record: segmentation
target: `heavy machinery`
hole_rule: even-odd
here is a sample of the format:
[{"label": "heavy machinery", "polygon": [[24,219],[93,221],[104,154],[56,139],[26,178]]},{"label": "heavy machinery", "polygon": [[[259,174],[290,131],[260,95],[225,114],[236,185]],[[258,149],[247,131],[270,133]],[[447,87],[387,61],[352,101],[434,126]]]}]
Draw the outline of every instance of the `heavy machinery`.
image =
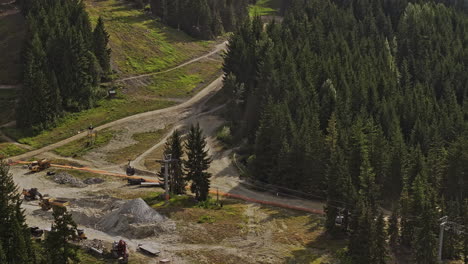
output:
[{"label": "heavy machinery", "polygon": [[22,194],[24,197],[24,198],[26,201],[37,200],[38,198],[41,199],[43,198],[42,194],[36,189],[38,188],[32,188],[30,189],[23,189]]},{"label": "heavy machinery", "polygon": [[77,239],[80,240],[86,240],[87,238],[86,233],[85,235],[84,229],[77,229]]},{"label": "heavy machinery", "polygon": [[66,209],[66,208],[70,203],[69,201],[54,199],[56,198],[43,197],[39,203],[39,206],[41,206],[42,210],[47,211],[55,207],[61,207]]},{"label": "heavy machinery", "polygon": [[28,167],[31,172],[38,172],[46,169],[50,167],[50,161],[46,159],[44,159],[37,161],[32,161],[34,162],[30,163]]},{"label": "heavy machinery", "polygon": [[37,227],[30,227],[30,231],[32,236],[37,238],[41,238],[44,233],[44,230],[43,230],[36,226]]},{"label": "heavy machinery", "polygon": [[133,176],[135,173],[135,168],[131,166],[131,160],[128,160],[128,166],[127,164],[126,172],[127,176]]},{"label": "heavy machinery", "polygon": [[119,240],[121,241],[114,241],[112,248],[112,255],[119,260],[119,263],[123,264],[128,263],[128,258],[129,256],[126,242],[123,240]]}]

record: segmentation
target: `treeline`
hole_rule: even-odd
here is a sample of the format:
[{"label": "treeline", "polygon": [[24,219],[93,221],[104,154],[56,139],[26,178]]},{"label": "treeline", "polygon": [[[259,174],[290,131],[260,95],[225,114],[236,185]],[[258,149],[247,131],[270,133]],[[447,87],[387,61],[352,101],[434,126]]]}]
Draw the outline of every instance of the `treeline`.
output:
[{"label": "treeline", "polygon": [[[436,263],[438,218],[447,215],[454,222],[467,226],[468,154],[468,73],[468,16],[455,7],[431,2],[408,3],[404,1],[310,1],[291,1],[282,24],[271,23],[265,29],[259,18],[244,22],[231,38],[224,66],[225,76],[224,90],[232,99],[229,104],[227,117],[230,121],[234,139],[240,140],[247,138],[245,162],[253,179],[320,196],[327,200],[327,229],[333,234],[350,234],[350,245],[343,261],[350,263],[385,263],[387,234],[386,224],[380,211],[381,205],[390,206],[395,215],[391,234],[394,248],[409,248],[413,254],[415,263]],[[465,233],[449,232],[444,241],[444,258],[468,258],[468,239]]]},{"label": "treeline", "polygon": [[230,32],[234,30],[238,22],[248,16],[247,7],[251,0],[150,0],[152,13],[161,18],[162,21],[170,26],[181,30],[197,38],[210,39],[219,35],[225,32]]},{"label": "treeline", "polygon": [[17,109],[17,125],[22,128],[30,128],[37,131],[53,126],[58,118],[66,111],[76,112],[93,107],[102,92],[99,88],[100,80],[108,77],[110,73],[110,50],[107,46],[109,37],[104,27],[102,19],[99,20],[94,30],[93,30],[83,1],[73,0],[58,0],[54,1],[42,0],[20,0],[19,4],[27,22],[27,34],[23,54],[23,87]]}]

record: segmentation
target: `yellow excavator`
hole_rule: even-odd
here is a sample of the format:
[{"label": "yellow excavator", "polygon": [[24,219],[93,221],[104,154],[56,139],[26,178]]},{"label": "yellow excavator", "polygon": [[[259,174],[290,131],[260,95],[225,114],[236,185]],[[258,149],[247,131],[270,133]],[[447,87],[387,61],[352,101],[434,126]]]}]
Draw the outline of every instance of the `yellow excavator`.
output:
[{"label": "yellow excavator", "polygon": [[51,164],[49,160],[45,159],[44,159],[37,161],[32,161],[34,162],[30,163],[28,167],[31,172],[38,172],[46,169],[50,167]]},{"label": "yellow excavator", "polygon": [[66,211],[67,206],[70,205],[70,202],[65,200],[60,200],[55,198],[43,197],[39,203],[39,206],[43,209],[41,210],[47,211],[55,207],[60,207],[65,209]]}]

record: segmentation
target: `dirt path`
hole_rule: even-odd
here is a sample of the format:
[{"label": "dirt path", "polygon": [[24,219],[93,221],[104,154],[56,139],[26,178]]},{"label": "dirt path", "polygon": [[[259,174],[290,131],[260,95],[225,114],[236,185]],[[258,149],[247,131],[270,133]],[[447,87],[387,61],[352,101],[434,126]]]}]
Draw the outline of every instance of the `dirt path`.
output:
[{"label": "dirt path", "polygon": [[170,72],[185,66],[201,60],[206,58],[210,59],[209,57],[222,51],[226,50],[227,45],[228,41],[223,42],[223,43],[216,45],[214,50],[206,54],[183,63],[176,66],[167,70],[150,73],[134,76],[118,79],[113,82],[120,82],[138,79],[151,76],[158,75]]},{"label": "dirt path", "polygon": [[[201,91],[187,101],[178,105],[166,108],[139,114],[120,119],[100,126],[95,128],[98,131],[107,128],[127,123],[131,121],[145,120],[147,118],[152,118],[170,114],[171,115],[181,115],[184,111],[188,111],[194,107],[198,104],[202,104],[205,102],[218,91],[219,91],[222,85],[223,76],[220,76],[214,81]],[[11,157],[11,159],[16,160],[23,159],[41,154],[41,153],[49,151],[64,145],[71,142],[82,138],[86,136],[86,133],[81,133],[66,139],[42,148],[35,150],[29,152],[15,157]]]}]

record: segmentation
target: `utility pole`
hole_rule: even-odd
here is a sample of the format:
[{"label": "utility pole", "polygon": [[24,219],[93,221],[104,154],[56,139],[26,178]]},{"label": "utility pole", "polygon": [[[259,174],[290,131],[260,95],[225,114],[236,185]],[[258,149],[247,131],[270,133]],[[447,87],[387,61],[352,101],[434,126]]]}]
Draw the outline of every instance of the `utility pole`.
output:
[{"label": "utility pole", "polygon": [[443,235],[445,227],[446,223],[447,225],[448,216],[443,216],[445,217],[440,218],[441,223],[440,225],[439,242],[438,259],[438,260],[441,264],[442,260],[442,256],[443,240]]},{"label": "utility pole", "polygon": [[439,219],[441,221],[440,226],[439,241],[438,260],[441,264],[442,262],[442,258],[443,238],[444,230],[449,231],[453,231],[458,235],[463,234],[464,232],[464,226],[455,222],[451,221],[448,221],[448,215],[443,217]]}]

